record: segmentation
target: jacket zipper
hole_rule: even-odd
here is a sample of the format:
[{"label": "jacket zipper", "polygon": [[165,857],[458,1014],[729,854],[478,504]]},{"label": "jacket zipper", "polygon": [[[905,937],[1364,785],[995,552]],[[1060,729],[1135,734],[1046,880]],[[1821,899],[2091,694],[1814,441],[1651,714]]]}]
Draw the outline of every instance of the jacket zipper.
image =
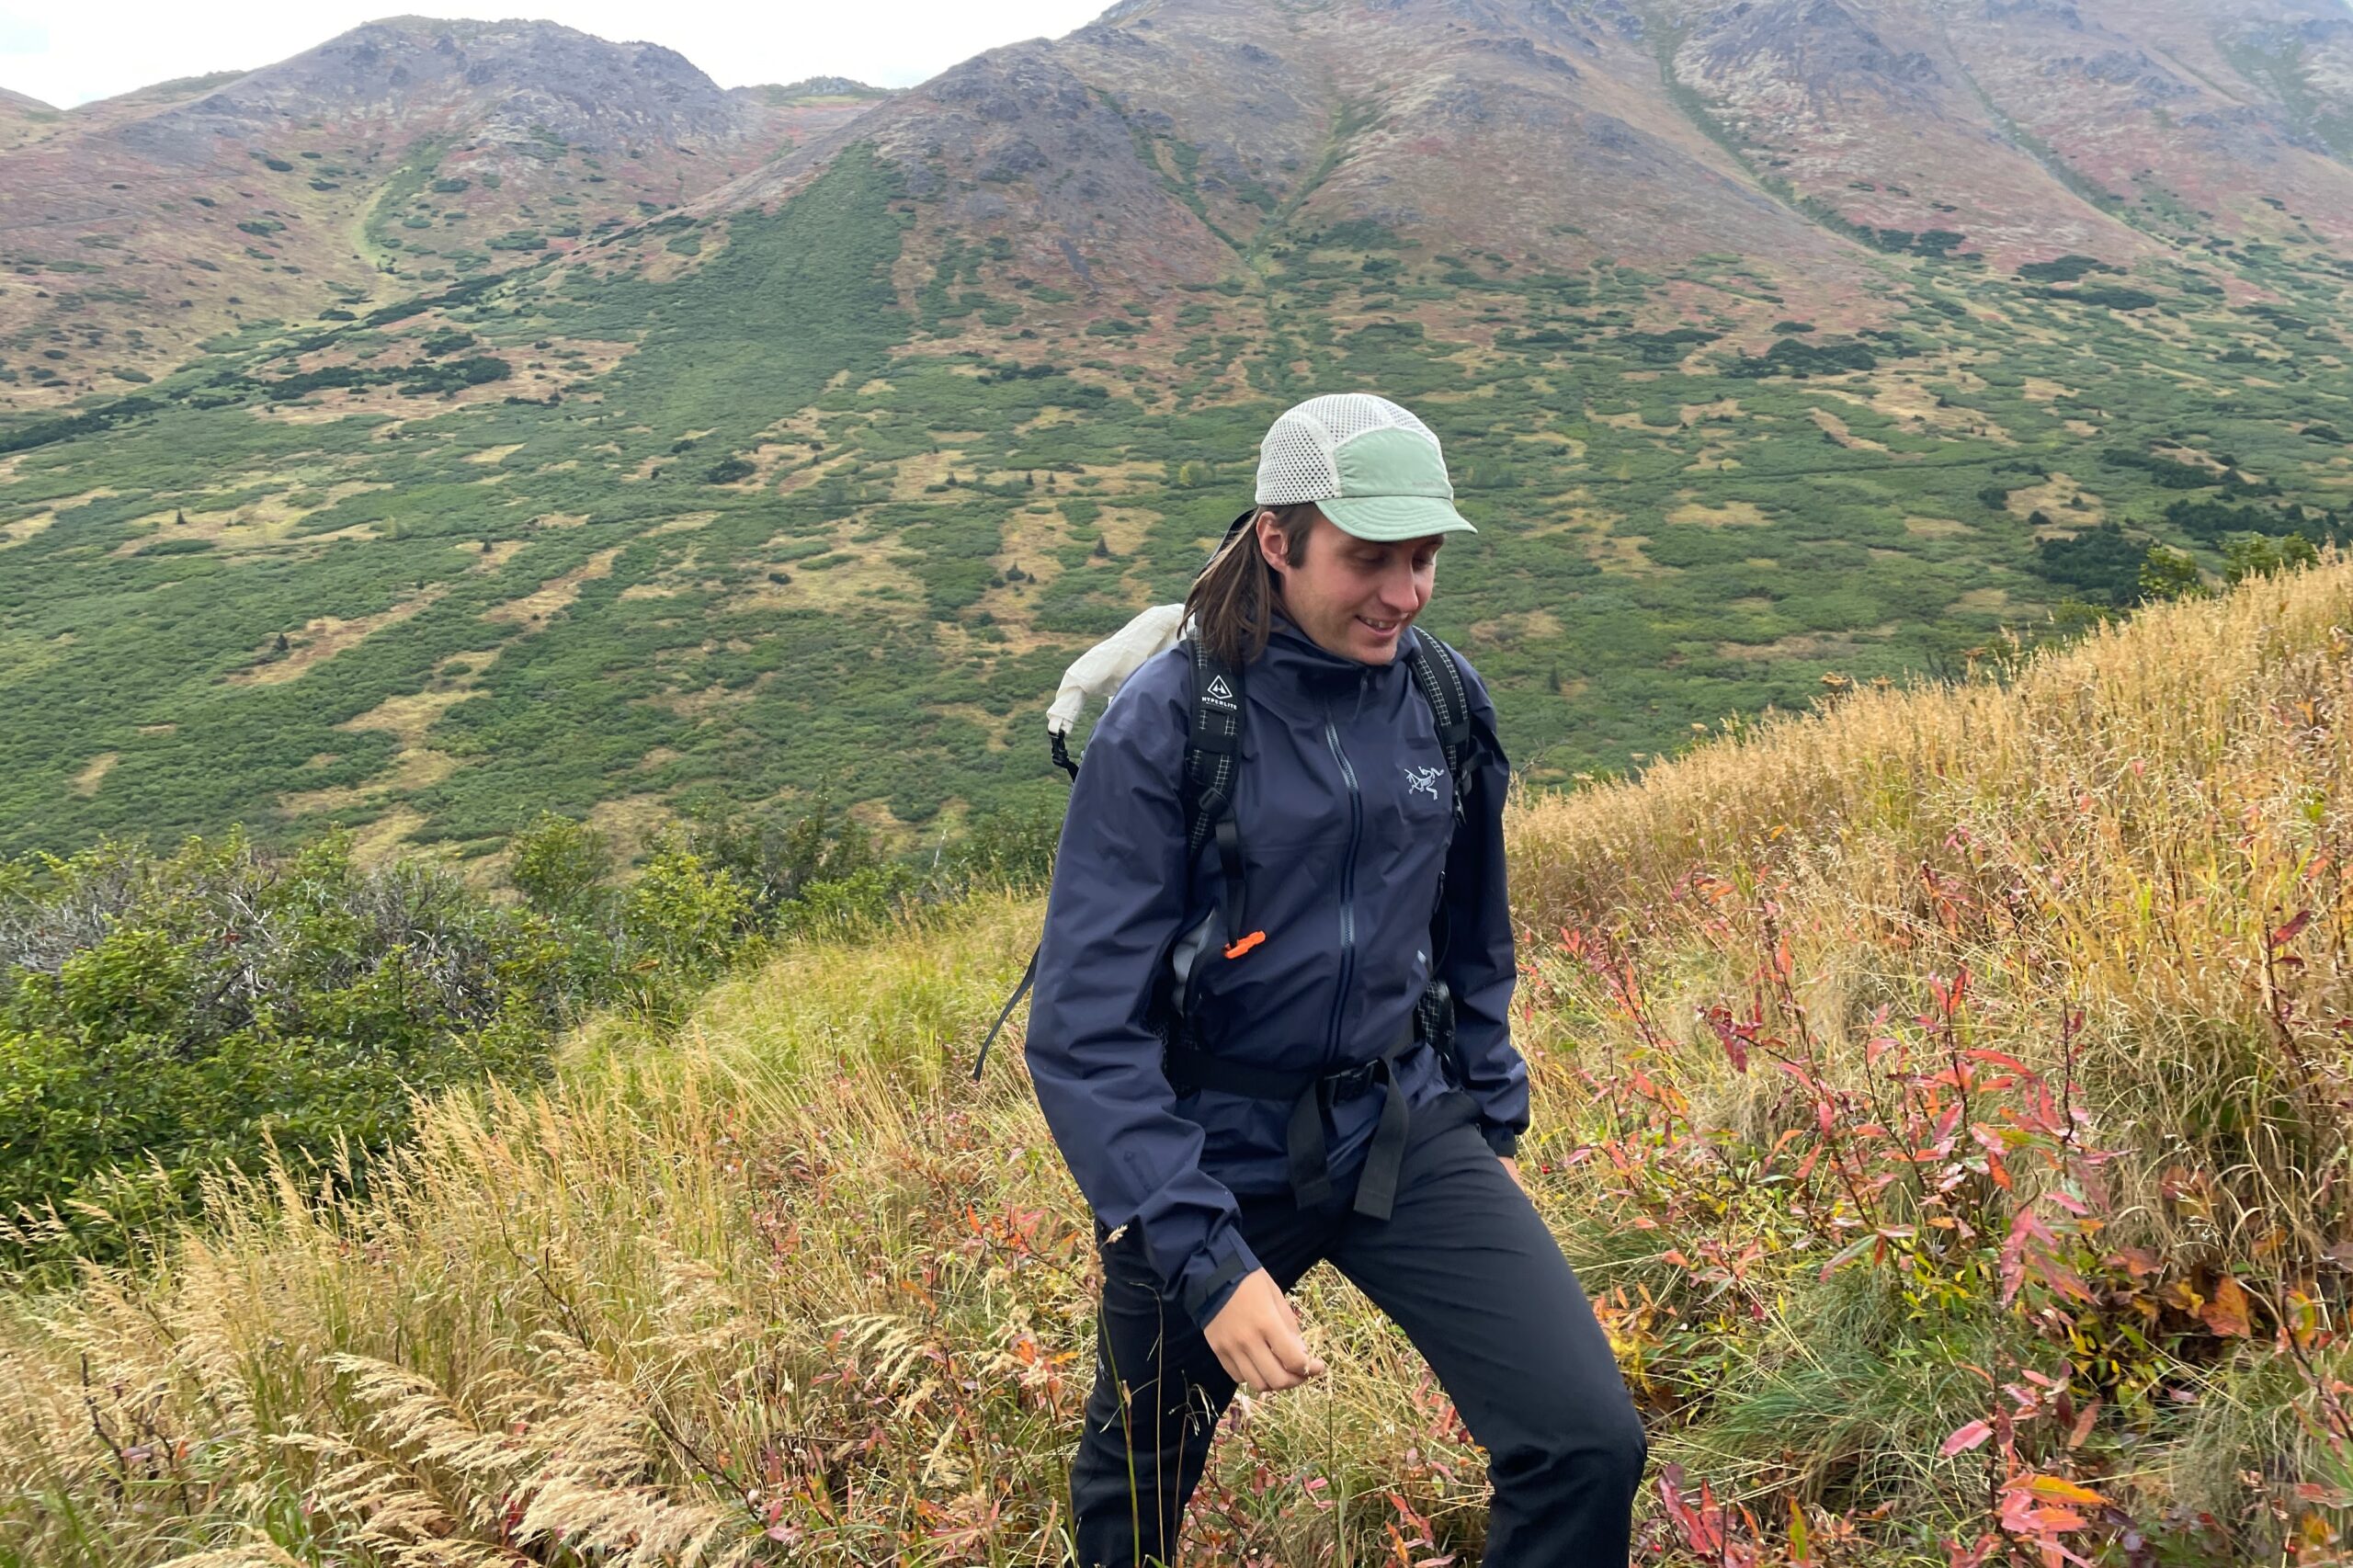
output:
[{"label": "jacket zipper", "polygon": [[1329,748],[1336,760],[1350,800],[1350,825],[1347,849],[1341,870],[1340,895],[1340,963],[1338,987],[1332,1008],[1323,1065],[1329,1071],[1337,1059],[1345,1007],[1352,983],[1356,944],[1354,907],[1355,873],[1363,824],[1362,801],[1358,778],[1342,744],[1327,702],[1324,730]]}]

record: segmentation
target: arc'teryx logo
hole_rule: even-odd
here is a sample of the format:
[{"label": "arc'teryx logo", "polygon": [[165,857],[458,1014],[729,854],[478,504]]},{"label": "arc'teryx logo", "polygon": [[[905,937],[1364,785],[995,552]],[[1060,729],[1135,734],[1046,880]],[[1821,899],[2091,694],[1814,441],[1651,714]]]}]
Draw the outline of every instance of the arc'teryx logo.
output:
[{"label": "arc'teryx logo", "polygon": [[1426,793],[1435,800],[1439,799],[1437,784],[1443,772],[1442,768],[1405,767],[1404,770],[1409,781],[1411,792]]}]

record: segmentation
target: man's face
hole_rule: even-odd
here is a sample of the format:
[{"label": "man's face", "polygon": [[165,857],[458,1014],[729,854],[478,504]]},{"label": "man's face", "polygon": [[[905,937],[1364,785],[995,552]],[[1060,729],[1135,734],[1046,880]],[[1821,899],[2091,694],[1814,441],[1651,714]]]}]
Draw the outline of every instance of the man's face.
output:
[{"label": "man's face", "polygon": [[1260,512],[1257,521],[1259,544],[1270,566],[1281,579],[1284,613],[1317,645],[1335,654],[1374,665],[1392,662],[1404,631],[1428,602],[1434,588],[1436,558],[1443,535],[1385,544],[1356,539],[1319,515],[1313,520],[1302,565],[1285,563],[1283,540],[1270,512]]}]

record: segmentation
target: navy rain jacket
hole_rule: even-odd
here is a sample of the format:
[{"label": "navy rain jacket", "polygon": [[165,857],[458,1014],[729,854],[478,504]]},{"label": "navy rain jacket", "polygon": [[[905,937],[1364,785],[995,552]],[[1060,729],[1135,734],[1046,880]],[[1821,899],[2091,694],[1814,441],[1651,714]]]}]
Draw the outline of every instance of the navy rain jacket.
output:
[{"label": "navy rain jacket", "polygon": [[[1133,674],[1108,708],[1087,745],[1061,837],[1025,1051],[1042,1110],[1083,1193],[1105,1229],[1136,1226],[1151,1264],[1203,1327],[1257,1262],[1241,1234],[1233,1193],[1287,1193],[1286,1103],[1204,1090],[1179,1097],[1164,1074],[1161,996],[1182,938],[1209,926],[1190,969],[1191,1006],[1203,1050],[1275,1070],[1336,1072],[1371,1059],[1400,1034],[1431,975],[1431,921],[1444,858],[1450,933],[1442,973],[1456,999],[1459,1061],[1484,1134],[1499,1154],[1512,1153],[1528,1121],[1527,1072],[1507,1028],[1516,973],[1500,820],[1508,775],[1485,687],[1465,665],[1480,757],[1474,801],[1448,850],[1453,790],[1430,710],[1403,657],[1374,666],[1332,654],[1279,620],[1265,654],[1244,671],[1243,749],[1234,810],[1246,866],[1247,923],[1267,939],[1240,959],[1226,960],[1215,910],[1223,876],[1213,842],[1188,863],[1179,778],[1191,716],[1191,657],[1183,646],[1156,656]],[[1333,1106],[1325,1128],[1336,1181],[1365,1156],[1382,1099],[1369,1093]],[[1416,1110],[1450,1088],[1434,1052],[1420,1049],[1398,1062],[1398,1085]]]}]

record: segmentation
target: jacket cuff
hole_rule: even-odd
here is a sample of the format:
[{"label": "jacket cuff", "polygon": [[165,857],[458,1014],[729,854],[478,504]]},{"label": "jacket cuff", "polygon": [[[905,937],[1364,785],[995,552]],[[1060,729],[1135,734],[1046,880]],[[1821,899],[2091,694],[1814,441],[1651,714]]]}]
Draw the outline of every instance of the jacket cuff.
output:
[{"label": "jacket cuff", "polygon": [[1516,1158],[1519,1135],[1518,1131],[1496,1123],[1482,1121],[1480,1129],[1483,1136],[1493,1152],[1500,1158]]},{"label": "jacket cuff", "polygon": [[1181,1302],[1197,1325],[1204,1330],[1222,1309],[1241,1281],[1262,1266],[1237,1230],[1232,1233],[1229,1252],[1222,1260],[1211,1261],[1206,1256],[1188,1268],[1180,1293]]}]

